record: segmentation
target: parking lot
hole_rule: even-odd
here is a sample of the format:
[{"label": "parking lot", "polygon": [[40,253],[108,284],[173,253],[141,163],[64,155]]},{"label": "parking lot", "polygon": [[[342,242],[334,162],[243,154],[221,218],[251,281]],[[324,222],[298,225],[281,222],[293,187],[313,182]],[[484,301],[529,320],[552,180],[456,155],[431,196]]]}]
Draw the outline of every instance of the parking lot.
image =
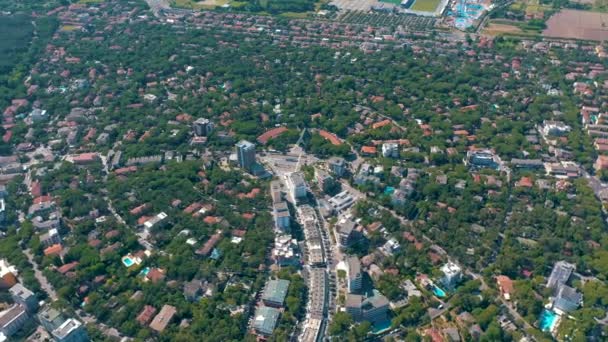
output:
[{"label": "parking lot", "polygon": [[390,8],[394,7],[394,5],[389,3],[383,2],[376,0],[334,0],[329,4],[336,6],[341,10],[352,11],[364,11],[366,12],[371,10],[372,6],[380,6]]},{"label": "parking lot", "polygon": [[437,18],[400,14],[392,14],[357,11],[347,11],[338,18],[339,21],[353,24],[377,26],[377,27],[384,26],[395,27],[400,26],[406,29],[420,31],[431,29],[437,24]]}]

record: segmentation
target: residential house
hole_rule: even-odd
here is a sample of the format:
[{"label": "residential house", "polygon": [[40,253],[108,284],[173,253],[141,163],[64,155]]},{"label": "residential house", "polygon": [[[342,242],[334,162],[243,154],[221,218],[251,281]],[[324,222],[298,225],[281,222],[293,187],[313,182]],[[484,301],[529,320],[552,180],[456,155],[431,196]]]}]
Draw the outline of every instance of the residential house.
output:
[{"label": "residential house", "polygon": [[167,304],[164,304],[160,311],[154,318],[150,324],[149,327],[154,330],[160,333],[164,331],[168,324],[170,323],[177,311],[175,307]]},{"label": "residential house", "polygon": [[546,285],[547,288],[557,289],[561,285],[565,284],[569,279],[571,275],[575,269],[575,265],[562,260],[555,263]]}]

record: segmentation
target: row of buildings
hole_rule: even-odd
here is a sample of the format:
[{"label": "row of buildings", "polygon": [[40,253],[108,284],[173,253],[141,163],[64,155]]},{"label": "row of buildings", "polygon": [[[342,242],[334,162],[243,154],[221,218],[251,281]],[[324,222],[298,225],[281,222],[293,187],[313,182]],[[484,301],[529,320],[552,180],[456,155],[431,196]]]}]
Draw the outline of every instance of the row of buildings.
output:
[{"label": "row of buildings", "polygon": [[41,332],[49,337],[48,338],[58,342],[83,342],[90,341],[83,323],[76,319],[67,317],[60,311],[48,305],[39,310],[39,306],[44,302],[39,302],[35,293],[28,289],[17,280],[18,273],[17,269],[9,264],[6,260],[2,259],[0,262],[0,285],[3,289],[7,289],[13,302],[4,310],[0,311],[0,341],[9,341],[26,326],[34,327],[38,322],[45,330]]}]

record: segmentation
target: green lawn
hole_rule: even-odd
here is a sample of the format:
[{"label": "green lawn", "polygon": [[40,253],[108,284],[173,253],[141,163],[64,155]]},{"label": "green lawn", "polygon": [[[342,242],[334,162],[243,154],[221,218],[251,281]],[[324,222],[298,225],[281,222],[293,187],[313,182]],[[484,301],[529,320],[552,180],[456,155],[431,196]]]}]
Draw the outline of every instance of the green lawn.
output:
[{"label": "green lawn", "polygon": [[441,0],[416,0],[412,6],[409,8],[412,10],[417,11],[434,12],[439,4]]}]

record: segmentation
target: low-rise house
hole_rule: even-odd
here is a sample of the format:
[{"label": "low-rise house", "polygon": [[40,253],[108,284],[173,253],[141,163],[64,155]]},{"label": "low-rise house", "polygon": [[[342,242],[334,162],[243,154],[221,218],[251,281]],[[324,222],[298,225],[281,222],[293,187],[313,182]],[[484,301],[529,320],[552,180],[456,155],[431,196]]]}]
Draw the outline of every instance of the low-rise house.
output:
[{"label": "low-rise house", "polygon": [[576,310],[582,304],[583,300],[583,295],[576,290],[576,289],[563,284],[558,287],[557,292],[555,298],[553,302],[553,308],[562,312],[567,313]]},{"label": "low-rise house", "polygon": [[441,282],[447,289],[452,289],[461,281],[462,277],[462,269],[456,264],[452,262],[448,262],[441,267],[441,270],[444,276],[441,278]]},{"label": "low-rise house", "polygon": [[60,244],[61,242],[61,238],[56,227],[51,229],[49,229],[46,233],[42,234],[39,238],[41,244],[47,247],[52,245],[55,244]]},{"label": "low-rise house", "polygon": [[504,275],[500,275],[496,277],[497,284],[502,296],[507,300],[510,300],[512,295],[514,291],[513,281],[508,277]]},{"label": "low-rise house", "polygon": [[220,230],[210,237],[210,238],[202,247],[195,252],[197,255],[206,256],[210,254],[220,240],[222,236]]},{"label": "low-rise house", "polygon": [[0,289],[8,289],[12,287],[18,283],[17,277],[18,275],[18,271],[16,267],[12,265],[10,265],[6,259],[0,259]]},{"label": "low-rise house", "polygon": [[60,254],[63,250],[63,248],[61,244],[60,243],[49,246],[50,247],[45,248],[43,252],[45,256],[60,255]]},{"label": "low-rise house", "polygon": [[167,304],[165,304],[160,311],[154,318],[150,324],[149,327],[154,330],[158,332],[163,332],[169,323],[171,322],[177,311],[175,307]]},{"label": "low-rise house", "polygon": [[562,260],[555,263],[546,285],[547,288],[557,289],[561,285],[565,284],[569,279],[571,275],[575,269],[575,265]]},{"label": "low-rise house", "polygon": [[148,305],[145,305],[141,312],[139,314],[136,319],[139,324],[143,325],[147,325],[156,313],[157,309],[152,306]]},{"label": "low-rise house", "polygon": [[195,302],[201,299],[205,293],[207,289],[208,284],[199,279],[194,279],[190,281],[185,283],[183,289],[184,297],[190,302]]}]

